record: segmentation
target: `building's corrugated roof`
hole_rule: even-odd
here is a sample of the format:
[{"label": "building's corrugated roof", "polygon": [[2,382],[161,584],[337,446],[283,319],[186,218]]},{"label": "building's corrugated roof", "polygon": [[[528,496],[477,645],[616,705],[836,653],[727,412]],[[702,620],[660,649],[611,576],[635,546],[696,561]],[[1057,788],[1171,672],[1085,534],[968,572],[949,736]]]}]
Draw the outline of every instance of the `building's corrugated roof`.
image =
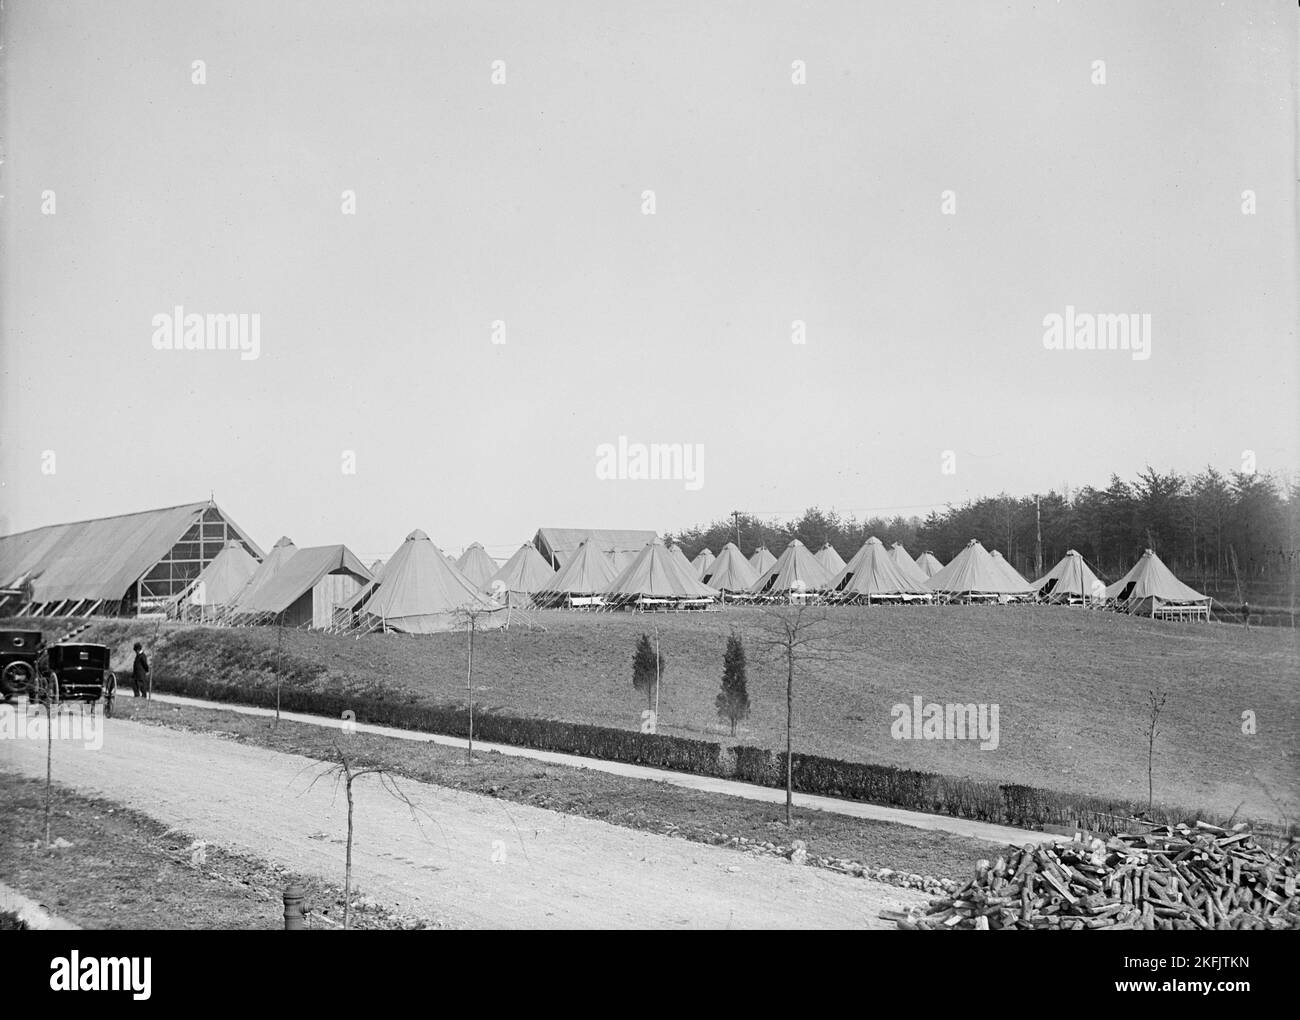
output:
[{"label": "building's corrugated roof", "polygon": [[238,611],[252,613],[280,613],[288,609],[292,604],[326,575],[340,571],[351,573],[364,582],[372,581],[371,571],[344,545],[300,548],[286,559],[274,575],[269,578],[261,589],[248,598],[239,600]]},{"label": "building's corrugated roof", "polygon": [[[25,581],[32,583],[32,600],[38,603],[87,599],[121,600],[132,584],[160,560],[213,503],[207,501],[84,521],[51,525],[0,538],[0,588],[17,588]],[[222,510],[222,515],[255,555],[261,557],[261,551]]]},{"label": "building's corrugated roof", "polygon": [[551,528],[540,528],[534,541],[543,558],[561,568],[566,564],[581,543],[590,539],[594,547],[606,555],[627,553],[638,554],[648,543],[658,539],[655,531],[639,530]]}]

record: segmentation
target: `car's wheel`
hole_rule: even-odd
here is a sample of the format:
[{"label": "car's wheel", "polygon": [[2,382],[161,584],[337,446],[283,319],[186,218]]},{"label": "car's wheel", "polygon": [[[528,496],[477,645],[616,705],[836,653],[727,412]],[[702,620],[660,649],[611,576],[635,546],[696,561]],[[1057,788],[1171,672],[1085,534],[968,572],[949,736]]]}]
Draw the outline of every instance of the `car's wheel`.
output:
[{"label": "car's wheel", "polygon": [[0,697],[7,699],[17,694],[30,691],[35,674],[35,670],[29,662],[11,662],[0,674]]},{"label": "car's wheel", "polygon": [[59,704],[59,683],[57,674],[52,671],[47,674],[38,676],[29,695],[29,699],[53,706]]},{"label": "car's wheel", "polygon": [[105,717],[112,717],[117,687],[116,675],[111,671],[106,674],[103,688],[104,710]]}]

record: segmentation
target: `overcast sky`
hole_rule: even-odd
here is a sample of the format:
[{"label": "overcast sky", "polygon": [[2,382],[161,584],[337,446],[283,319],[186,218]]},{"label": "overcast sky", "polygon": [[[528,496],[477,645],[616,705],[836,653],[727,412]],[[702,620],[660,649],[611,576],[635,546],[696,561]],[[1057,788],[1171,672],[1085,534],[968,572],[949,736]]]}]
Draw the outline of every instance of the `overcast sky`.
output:
[{"label": "overcast sky", "polygon": [[[282,533],[302,545],[344,541],[365,557],[386,555],[416,526],[452,552],[477,539],[502,558],[542,525],[675,529],[740,510],[789,515],[808,507],[908,513],[978,495],[1105,483],[1113,470],[1235,468],[1253,450],[1259,470],[1294,473],[1299,457],[1295,180],[1297,11],[1294,2],[1090,1],[1025,3],[567,2],[5,2],[0,531],[187,502],[210,494],[266,548]],[[596,449],[623,436],[630,442],[702,445],[702,483],[598,479]],[[155,315],[185,312],[260,314],[260,353],[155,349]],[[1150,352],[1046,350],[1044,319],[1077,312],[1150,315]]]}]

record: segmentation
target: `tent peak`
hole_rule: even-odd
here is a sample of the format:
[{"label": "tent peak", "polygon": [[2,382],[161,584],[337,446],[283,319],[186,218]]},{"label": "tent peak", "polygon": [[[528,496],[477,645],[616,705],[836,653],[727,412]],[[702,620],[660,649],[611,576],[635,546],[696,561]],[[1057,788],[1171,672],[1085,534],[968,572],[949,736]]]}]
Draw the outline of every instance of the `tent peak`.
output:
[{"label": "tent peak", "polygon": [[428,541],[429,539],[427,534],[419,528],[413,530],[407,535],[405,540],[406,542],[417,541]]},{"label": "tent peak", "polygon": [[273,548],[278,548],[292,546],[294,545],[293,541],[287,536],[281,536],[280,539],[275,542]]}]

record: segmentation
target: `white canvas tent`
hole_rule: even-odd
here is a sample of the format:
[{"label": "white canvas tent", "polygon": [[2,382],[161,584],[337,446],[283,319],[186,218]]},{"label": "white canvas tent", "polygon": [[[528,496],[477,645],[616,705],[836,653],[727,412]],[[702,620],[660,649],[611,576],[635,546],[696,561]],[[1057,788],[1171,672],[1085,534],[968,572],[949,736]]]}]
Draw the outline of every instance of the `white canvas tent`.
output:
[{"label": "white canvas tent", "polygon": [[1122,578],[1106,589],[1106,596],[1116,609],[1124,612],[1164,619],[1185,619],[1208,620],[1211,598],[1192,589],[1177,578],[1151,549],[1147,549],[1134,567]]},{"label": "white canvas tent", "polygon": [[758,576],[751,565],[743,556],[740,550],[734,543],[728,542],[705,570],[701,578],[702,582],[727,595],[748,595]]},{"label": "white canvas tent", "polygon": [[543,591],[539,593],[539,602],[549,605],[566,605],[571,607],[596,606],[603,604],[601,595],[615,578],[616,573],[608,557],[590,542],[584,541],[573,551],[564,565],[550,580]]},{"label": "white canvas tent", "polygon": [[511,595],[531,596],[546,589],[555,573],[531,543],[524,543],[488,581],[487,590],[493,593],[501,592]]},{"label": "white canvas tent", "polygon": [[256,559],[247,552],[242,543],[233,540],[228,542],[200,573],[183,597],[186,605],[197,608],[200,615],[206,618],[208,612],[214,609],[231,605],[258,569],[259,565]]},{"label": "white canvas tent", "polygon": [[695,570],[697,578],[703,579],[704,574],[708,571],[713,562],[716,558],[709,548],[706,547],[698,553],[691,562]]},{"label": "white canvas tent", "polygon": [[844,568],[845,562],[836,549],[827,542],[813,556],[823,568],[828,576],[832,578]]},{"label": "white canvas tent", "polygon": [[1049,572],[1031,583],[1039,598],[1047,602],[1060,603],[1098,604],[1105,601],[1105,584],[1076,550],[1070,549]]},{"label": "white canvas tent", "polygon": [[691,563],[682,555],[676,556],[657,538],[647,544],[628,567],[611,582],[604,593],[609,604],[641,609],[682,608],[703,608],[713,603],[717,591],[696,578]]},{"label": "white canvas tent", "polygon": [[924,586],[925,582],[931,574],[926,572],[910,555],[900,542],[894,542],[889,549],[889,555],[905,577],[919,585]]},{"label": "white canvas tent", "polygon": [[[1025,589],[1032,593],[1033,587],[1028,580],[1013,567],[998,550],[993,550],[990,554],[995,566],[999,571],[1015,589]],[[1018,598],[1029,596],[1023,595],[1012,596]]]},{"label": "white canvas tent", "polygon": [[760,576],[750,590],[756,595],[777,596],[801,595],[824,589],[831,579],[816,559],[798,539],[792,539],[780,557]]},{"label": "white canvas tent", "polygon": [[469,546],[457,561],[457,567],[479,590],[483,590],[498,570],[498,565],[486,552],[481,543],[475,542]]},{"label": "white canvas tent", "polygon": [[245,611],[245,607],[252,605],[259,594],[292,556],[297,552],[297,548],[287,536],[282,536],[275,544],[249,580],[237,595],[231,608],[231,614],[237,615]]},{"label": "white canvas tent", "polygon": [[755,573],[756,577],[766,572],[776,561],[776,557],[773,556],[766,546],[760,546],[754,552],[749,559],[749,563]]},{"label": "white canvas tent", "polygon": [[929,551],[924,551],[916,560],[916,565],[922,572],[926,578],[932,577],[942,569],[944,565]]},{"label": "white canvas tent", "polygon": [[[667,547],[667,551],[679,565],[688,575],[698,579],[698,573],[691,561],[687,558],[679,545],[674,543]],[[620,569],[620,573],[628,567],[631,561],[629,561]],[[636,554],[639,558],[644,549]]]},{"label": "white canvas tent", "polygon": [[1028,582],[1016,582],[996,564],[992,555],[977,540],[972,539],[950,563],[928,580],[927,585],[935,594],[946,601],[1006,601],[1011,597],[1031,594],[1033,590]]},{"label": "white canvas tent", "polygon": [[503,622],[493,610],[498,609],[478,592],[475,585],[451,563],[422,530],[411,531],[403,543],[387,562],[382,580],[374,585],[370,594],[356,610],[361,620],[375,628],[413,634],[438,633],[465,626],[464,612],[483,611],[476,624],[478,629],[496,628]]},{"label": "white canvas tent", "polygon": [[872,536],[837,574],[833,576],[829,584],[830,596],[837,601],[866,602],[929,601],[933,596],[923,583],[908,577],[879,539]]}]

